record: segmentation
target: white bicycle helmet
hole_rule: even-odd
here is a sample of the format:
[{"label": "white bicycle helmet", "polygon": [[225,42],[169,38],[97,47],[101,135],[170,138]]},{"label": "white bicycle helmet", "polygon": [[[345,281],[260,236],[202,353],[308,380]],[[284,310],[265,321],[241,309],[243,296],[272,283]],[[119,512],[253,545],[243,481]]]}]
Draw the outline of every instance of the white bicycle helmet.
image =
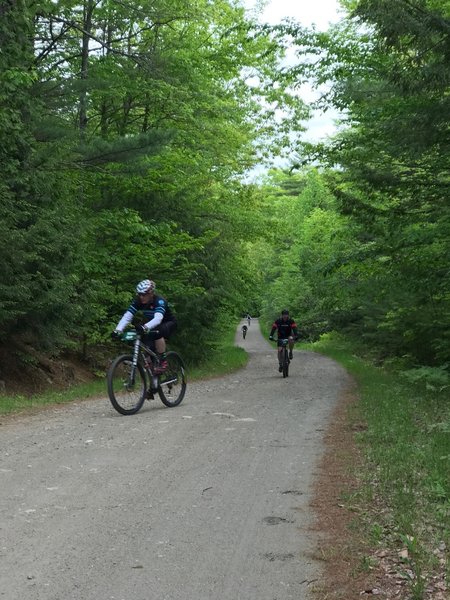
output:
[{"label": "white bicycle helmet", "polygon": [[138,283],[136,287],[136,292],[139,294],[144,294],[153,291],[155,288],[155,283],[151,280],[147,279]]}]

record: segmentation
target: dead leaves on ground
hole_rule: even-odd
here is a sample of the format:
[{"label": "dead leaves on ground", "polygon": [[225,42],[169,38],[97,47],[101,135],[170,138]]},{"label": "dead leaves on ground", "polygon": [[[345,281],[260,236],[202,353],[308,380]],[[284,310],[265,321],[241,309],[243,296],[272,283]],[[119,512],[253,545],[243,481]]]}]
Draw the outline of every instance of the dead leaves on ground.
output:
[{"label": "dead leaves on ground", "polygon": [[447,549],[445,543],[441,542],[433,551],[435,566],[433,572],[416,573],[414,567],[414,561],[410,555],[410,551],[405,547],[394,550],[382,549],[374,553],[373,558],[376,562],[376,573],[377,585],[369,589],[360,592],[360,596],[379,595],[390,600],[409,600],[412,596],[412,590],[422,588],[422,596],[424,600],[449,600],[449,589],[445,580],[445,576],[447,565]]}]

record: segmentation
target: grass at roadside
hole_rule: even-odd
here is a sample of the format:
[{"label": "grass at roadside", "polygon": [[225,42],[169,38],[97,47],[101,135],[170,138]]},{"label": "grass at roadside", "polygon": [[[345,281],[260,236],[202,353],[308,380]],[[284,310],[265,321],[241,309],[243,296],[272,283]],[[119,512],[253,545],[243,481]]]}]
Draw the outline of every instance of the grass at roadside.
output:
[{"label": "grass at roadside", "polygon": [[234,346],[235,328],[227,332],[223,339],[214,344],[210,358],[199,365],[193,366],[188,364],[188,374],[189,380],[196,380],[203,379],[225,375],[245,366],[248,360],[248,356],[244,349],[239,347]]},{"label": "grass at roadside", "polygon": [[[106,386],[105,375],[101,374],[98,378],[90,382],[76,385],[66,389],[57,391],[51,390],[43,393],[30,396],[20,395],[0,395],[0,414],[10,414],[37,408],[47,405],[69,403],[75,400],[92,398],[106,395]],[[188,381],[192,381],[205,378],[221,376],[234,371],[244,366],[247,362],[248,356],[243,349],[234,346],[235,326],[226,333],[222,340],[214,344],[211,354],[208,360],[197,366],[193,366],[188,363],[187,369]]]},{"label": "grass at roadside", "polygon": [[106,394],[105,379],[100,377],[90,382],[76,385],[63,390],[54,391],[52,390],[38,394],[28,396],[19,394],[13,395],[4,395],[0,396],[0,414],[8,414],[15,413],[50,405],[69,403],[75,400],[86,399]]},{"label": "grass at roadside", "polygon": [[449,567],[446,557],[450,543],[450,413],[449,388],[408,381],[402,371],[377,367],[355,354],[355,347],[342,337],[330,335],[311,345],[302,345],[306,349],[312,349],[336,359],[352,374],[358,384],[359,400],[354,417],[364,425],[357,435],[364,459],[358,479],[361,483],[351,502],[358,509],[359,528],[364,527],[368,544],[374,553],[367,561],[383,556],[386,565],[395,570],[408,591],[408,598],[418,600],[422,598],[443,597],[446,592],[444,578],[446,573],[448,586]]}]

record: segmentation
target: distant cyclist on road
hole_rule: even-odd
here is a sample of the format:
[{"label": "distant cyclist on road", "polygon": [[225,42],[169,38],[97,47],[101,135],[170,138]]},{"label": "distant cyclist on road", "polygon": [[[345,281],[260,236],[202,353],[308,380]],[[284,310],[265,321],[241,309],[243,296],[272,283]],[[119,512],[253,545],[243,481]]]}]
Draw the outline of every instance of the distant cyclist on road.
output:
[{"label": "distant cyclist on road", "polygon": [[[136,330],[144,336],[143,341],[147,344],[154,340],[159,359],[159,366],[155,369],[155,373],[161,373],[167,370],[166,347],[166,341],[175,330],[177,326],[176,319],[167,302],[164,298],[155,294],[155,283],[151,280],[146,279],[140,282],[136,287],[137,297],[129,307],[120,320],[111,336],[116,338],[126,327],[130,323],[137,312],[142,311],[146,320],[145,324],[137,326]],[[150,331],[156,329],[158,333]]]},{"label": "distant cyclist on road", "polygon": [[275,331],[277,331],[277,337],[279,372],[282,372],[283,367],[281,361],[282,339],[288,339],[289,351],[289,359],[293,358],[294,341],[298,338],[297,326],[294,320],[290,318],[288,309],[284,309],[281,313],[281,317],[276,320],[273,324],[269,337],[270,340],[273,340]]},{"label": "distant cyclist on road", "polygon": [[247,318],[248,326],[249,328],[251,323],[251,318],[250,314],[247,314]]}]

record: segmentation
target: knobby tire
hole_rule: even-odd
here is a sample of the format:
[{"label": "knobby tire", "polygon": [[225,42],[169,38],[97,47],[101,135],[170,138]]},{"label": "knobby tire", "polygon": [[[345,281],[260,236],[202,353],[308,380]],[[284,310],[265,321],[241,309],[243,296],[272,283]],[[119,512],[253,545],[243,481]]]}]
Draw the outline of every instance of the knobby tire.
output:
[{"label": "knobby tire", "polygon": [[167,353],[168,369],[159,376],[159,382],[158,393],[163,404],[168,407],[174,407],[179,405],[182,401],[185,395],[187,382],[185,368],[183,361],[178,353],[171,351]]},{"label": "knobby tire", "polygon": [[288,352],[286,347],[284,347],[283,350],[283,378],[284,378],[288,377],[289,373],[289,363]]},{"label": "knobby tire", "polygon": [[142,364],[138,362],[135,372],[134,381],[130,380],[131,376],[133,355],[121,355],[114,360],[108,369],[107,378],[108,395],[112,405],[121,415],[131,415],[137,413],[142,407],[146,398],[147,388],[147,381],[144,368]]}]

